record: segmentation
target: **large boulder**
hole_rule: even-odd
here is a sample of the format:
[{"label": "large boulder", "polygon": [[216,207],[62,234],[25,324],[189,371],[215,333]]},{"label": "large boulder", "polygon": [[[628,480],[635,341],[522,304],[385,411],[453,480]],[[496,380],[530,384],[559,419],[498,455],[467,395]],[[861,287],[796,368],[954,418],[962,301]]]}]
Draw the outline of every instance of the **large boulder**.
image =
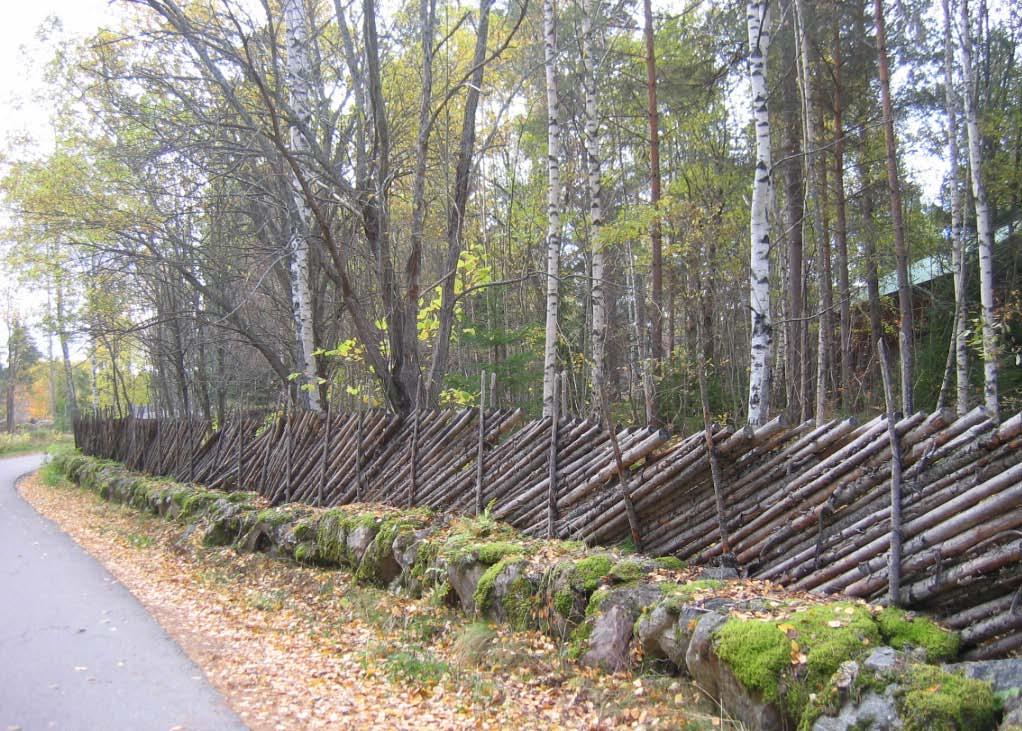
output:
[{"label": "large boulder", "polygon": [[581,658],[582,664],[615,672],[628,668],[631,663],[629,648],[633,637],[634,626],[642,613],[662,599],[662,593],[656,585],[640,583],[606,591],[598,600],[596,609],[590,618],[592,625],[588,640],[588,648]]},{"label": "large boulder", "polygon": [[948,670],[961,672],[968,678],[989,682],[1002,703],[1004,712],[1001,729],[1022,729],[1022,658],[1008,658],[999,660],[964,662],[945,666]]}]

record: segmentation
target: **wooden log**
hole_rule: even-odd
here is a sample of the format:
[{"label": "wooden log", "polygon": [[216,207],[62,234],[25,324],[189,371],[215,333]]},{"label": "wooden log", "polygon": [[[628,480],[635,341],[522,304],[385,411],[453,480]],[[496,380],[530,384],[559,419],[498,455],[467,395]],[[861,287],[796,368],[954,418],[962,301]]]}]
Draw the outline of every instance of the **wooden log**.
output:
[{"label": "wooden log", "polygon": [[[1016,464],[1014,467],[999,474],[961,495],[938,506],[926,514],[909,522],[904,528],[906,533],[914,536],[960,513],[1018,483],[1022,476],[1022,464]],[[886,546],[882,536],[861,548],[846,555],[838,563],[838,570],[849,566],[848,570],[819,585],[811,576],[797,583],[796,587],[800,589],[817,590],[826,593],[840,591],[859,578],[857,565],[883,551]]]},{"label": "wooden log", "polygon": [[952,629],[960,629],[987,619],[1005,611],[1016,613],[1022,611],[1022,598],[1018,589],[1014,588],[1007,593],[982,603],[971,606],[946,617],[942,620],[942,624]]}]

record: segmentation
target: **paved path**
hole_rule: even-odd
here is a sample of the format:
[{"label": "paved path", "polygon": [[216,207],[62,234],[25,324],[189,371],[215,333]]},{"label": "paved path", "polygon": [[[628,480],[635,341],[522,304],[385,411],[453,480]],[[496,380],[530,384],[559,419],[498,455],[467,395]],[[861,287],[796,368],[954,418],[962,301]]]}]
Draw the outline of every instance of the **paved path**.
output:
[{"label": "paved path", "polygon": [[196,731],[219,731],[245,728],[198,669],[133,596],[58,527],[40,515],[19,496],[14,487],[15,478],[40,466],[40,456],[0,460],[0,730],[71,729],[85,731],[166,731],[176,727]]}]

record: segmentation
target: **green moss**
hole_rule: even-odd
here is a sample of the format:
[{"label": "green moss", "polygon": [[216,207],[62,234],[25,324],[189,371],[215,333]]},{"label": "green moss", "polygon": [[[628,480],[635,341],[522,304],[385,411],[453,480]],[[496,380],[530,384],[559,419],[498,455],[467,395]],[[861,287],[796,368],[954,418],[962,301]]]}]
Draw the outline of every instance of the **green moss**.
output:
[{"label": "green moss", "polygon": [[604,554],[598,554],[581,559],[574,563],[569,580],[572,587],[588,594],[596,590],[602,580],[609,575],[614,567],[612,556]]},{"label": "green moss", "polygon": [[476,612],[480,613],[484,612],[490,601],[491,596],[497,576],[509,565],[521,559],[519,554],[514,554],[510,555],[506,555],[498,560],[487,569],[480,578],[474,591],[473,596]]},{"label": "green moss", "polygon": [[393,552],[393,543],[401,527],[397,520],[385,519],[380,525],[375,536],[367,548],[355,572],[355,577],[359,581],[380,585],[384,584],[380,569],[385,558]]},{"label": "green moss", "polygon": [[300,563],[318,563],[319,559],[317,547],[315,543],[311,541],[305,541],[297,544],[294,550],[294,559]]},{"label": "green moss", "polygon": [[781,700],[780,688],[788,673],[791,649],[789,639],[773,621],[729,619],[716,633],[716,653],[729,667],[745,688],[755,691],[767,702],[777,703]]},{"label": "green moss", "polygon": [[508,622],[514,630],[524,630],[530,628],[533,611],[535,596],[535,587],[525,576],[519,576],[508,585],[506,595],[500,600]]},{"label": "green moss", "polygon": [[293,533],[296,540],[300,542],[315,541],[316,537],[318,523],[315,518],[299,519],[293,526]]},{"label": "green moss", "polygon": [[553,602],[554,608],[558,614],[565,618],[569,618],[573,612],[575,604],[575,594],[569,587],[555,592]]},{"label": "green moss", "polygon": [[899,713],[904,722],[906,731],[982,731],[996,728],[999,712],[999,705],[989,683],[965,678],[964,676],[944,671],[938,667],[927,665],[916,665],[911,667],[904,682],[896,694]]},{"label": "green moss", "polygon": [[218,501],[223,495],[214,491],[198,490],[191,490],[190,493],[183,496],[180,503],[182,517],[187,518],[196,517],[204,513]]},{"label": "green moss", "polygon": [[617,583],[630,583],[642,579],[646,572],[641,561],[634,559],[625,559],[615,563],[608,573],[608,578]]},{"label": "green moss", "polygon": [[301,511],[293,508],[272,507],[267,509],[260,511],[257,518],[258,522],[264,523],[273,527],[278,527],[293,521],[297,519]]},{"label": "green moss", "polygon": [[912,618],[900,609],[889,607],[882,610],[876,618],[885,642],[892,647],[901,650],[911,646],[923,648],[926,652],[926,657],[929,662],[939,662],[953,660],[958,654],[960,638],[957,633],[943,628],[927,617],[917,616]]},{"label": "green moss", "polygon": [[415,558],[409,573],[412,580],[418,584],[420,590],[437,584],[444,580],[441,576],[446,577],[446,572],[441,570],[439,563],[440,546],[439,542],[431,540],[424,540],[418,545]]},{"label": "green moss", "polygon": [[[718,632],[718,652],[743,684],[761,693],[767,701],[779,703],[797,723],[813,711],[808,708],[810,696],[826,693],[833,675],[843,661],[859,658],[881,643],[879,629],[868,609],[863,605],[847,602],[818,605],[796,613],[786,621],[773,621],[730,619]],[[803,662],[793,663],[800,655]]]},{"label": "green moss", "polygon": [[675,570],[679,571],[687,568],[688,564],[674,556],[665,556],[654,559],[658,567],[668,570]]},{"label": "green moss", "polygon": [[724,586],[724,582],[711,579],[695,580],[681,584],[674,582],[662,582],[657,585],[666,598],[663,604],[668,610],[678,611],[683,606],[691,602],[698,592],[718,589]]},{"label": "green moss", "polygon": [[507,557],[515,555],[522,555],[524,552],[524,548],[521,544],[502,541],[488,543],[479,543],[472,546],[470,550],[479,562],[492,566]]},{"label": "green moss", "polygon": [[346,542],[347,532],[347,515],[344,511],[337,509],[330,509],[323,513],[317,526],[315,540],[320,558],[325,564],[339,566],[348,563]]}]

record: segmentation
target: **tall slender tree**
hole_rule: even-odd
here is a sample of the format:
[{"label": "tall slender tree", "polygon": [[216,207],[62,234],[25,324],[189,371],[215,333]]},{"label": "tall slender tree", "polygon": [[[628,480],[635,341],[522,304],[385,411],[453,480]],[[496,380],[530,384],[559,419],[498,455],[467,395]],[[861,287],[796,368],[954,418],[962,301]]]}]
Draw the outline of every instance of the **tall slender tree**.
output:
[{"label": "tall slender tree", "polygon": [[749,425],[761,425],[767,416],[769,391],[768,367],[772,340],[772,327],[770,307],[770,238],[768,217],[771,177],[770,123],[768,109],[768,93],[766,67],[770,38],[770,13],[768,0],[751,0],[747,5],[747,24],[749,51],[748,68],[751,86],[756,142],[756,158],[750,220],[750,303],[751,317],[750,368],[748,410]]},{"label": "tall slender tree", "polygon": [[964,79],[963,105],[968,141],[970,170],[976,218],[979,258],[981,314],[984,372],[984,402],[988,411],[995,420],[999,417],[998,378],[998,351],[994,308],[993,271],[993,230],[983,173],[983,154],[981,133],[979,127],[977,107],[977,79],[972,60],[972,33],[968,0],[960,0],[960,40],[961,66]]},{"label": "tall slender tree", "polygon": [[561,203],[560,158],[561,153],[557,75],[558,54],[554,7],[553,0],[543,0],[544,55],[545,75],[546,82],[548,139],[547,160],[548,182],[546,252],[547,257],[546,274],[546,314],[544,356],[543,411],[545,417],[555,413],[555,382],[558,372],[557,364],[561,230],[560,214]]},{"label": "tall slender tree", "polygon": [[[591,287],[592,307],[592,383],[596,394],[599,384],[606,384],[605,366],[606,360],[607,319],[606,267],[604,245],[601,239],[603,220],[602,161],[599,142],[599,112],[597,78],[597,64],[594,21],[597,9],[594,0],[584,0],[582,25],[585,96],[585,155],[590,213],[590,231],[592,266],[592,283]],[[594,404],[595,413],[599,411],[599,404]]]},{"label": "tall slender tree", "polygon": [[903,412],[907,414],[914,410],[913,392],[914,374],[914,339],[912,287],[909,277],[909,255],[903,218],[902,193],[898,168],[896,135],[895,131],[890,79],[889,59],[887,47],[884,0],[874,0],[874,19],[885,146],[885,155],[890,206],[894,239],[898,288],[900,327],[901,400]]},{"label": "tall slender tree", "polygon": [[[321,411],[318,373],[316,364],[312,293],[310,285],[310,251],[309,238],[312,214],[296,180],[292,185],[294,214],[290,218],[289,245],[292,297],[299,358],[302,371],[302,386],[300,390],[312,410]],[[295,117],[290,126],[290,141],[297,156],[307,156],[310,148],[307,137],[312,134],[313,121],[312,106],[312,70],[309,28],[309,21],[304,0],[284,0],[283,5],[287,49],[286,66],[286,80],[290,95],[290,103]]]}]

